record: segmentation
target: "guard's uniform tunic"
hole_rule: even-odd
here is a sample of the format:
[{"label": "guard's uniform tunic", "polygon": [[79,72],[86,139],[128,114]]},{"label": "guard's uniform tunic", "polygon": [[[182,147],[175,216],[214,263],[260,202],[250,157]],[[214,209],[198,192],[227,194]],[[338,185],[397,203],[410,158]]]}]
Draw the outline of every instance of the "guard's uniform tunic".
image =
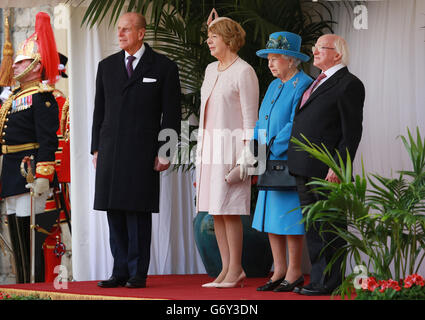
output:
[{"label": "guard's uniform tunic", "polygon": [[[35,81],[32,85],[14,90],[9,98],[4,104],[0,110],[1,149],[3,157],[1,180],[2,188],[0,196],[6,199],[7,214],[15,213],[19,216],[28,216],[29,200],[19,204],[19,199],[14,196],[23,195],[28,196],[29,190],[25,187],[27,183],[25,178],[21,175],[20,166],[22,159],[26,156],[34,155],[36,166],[35,178],[48,178],[51,182],[54,176],[55,152],[58,146],[57,132],[59,124],[58,117],[58,105],[52,93],[53,88]],[[45,197],[35,198],[40,204],[36,204],[36,212],[44,212]]]}]

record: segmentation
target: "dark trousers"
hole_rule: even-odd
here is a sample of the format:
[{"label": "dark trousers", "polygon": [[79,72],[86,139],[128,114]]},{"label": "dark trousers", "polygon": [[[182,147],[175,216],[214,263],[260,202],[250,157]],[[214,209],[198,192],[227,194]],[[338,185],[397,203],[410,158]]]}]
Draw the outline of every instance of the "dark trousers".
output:
[{"label": "dark trousers", "polygon": [[[310,282],[316,287],[327,290],[333,290],[341,284],[343,275],[341,272],[341,265],[345,256],[340,257],[334,262],[330,272],[325,273],[325,269],[334,255],[340,248],[346,244],[345,240],[331,232],[320,232],[321,228],[324,230],[333,230],[329,224],[325,224],[321,222],[316,222],[310,226],[306,232],[306,239],[310,260],[312,267],[310,275]],[[307,184],[313,180],[308,177],[296,176],[296,182],[301,206],[309,205],[325,198],[311,190],[315,187]]]},{"label": "dark trousers", "polygon": [[110,238],[110,247],[114,260],[112,276],[119,279],[126,280],[130,278],[142,279],[146,279],[150,260],[151,233],[152,225],[152,216],[150,212],[133,212],[112,210],[107,212]]}]

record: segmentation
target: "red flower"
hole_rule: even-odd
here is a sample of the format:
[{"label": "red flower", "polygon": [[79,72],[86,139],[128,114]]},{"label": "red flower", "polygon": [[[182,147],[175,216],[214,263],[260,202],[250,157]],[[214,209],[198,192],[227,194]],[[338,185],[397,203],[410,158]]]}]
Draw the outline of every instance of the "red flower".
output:
[{"label": "red flower", "polygon": [[377,283],[382,287],[378,290],[382,293],[387,289],[392,289],[398,291],[402,290],[401,289],[400,285],[399,287],[399,282],[396,281],[392,279],[388,279],[390,280],[381,280]]},{"label": "red flower", "polygon": [[8,294],[6,294],[2,292],[0,292],[0,300],[11,298],[12,297]]},{"label": "red flower", "polygon": [[405,288],[409,288],[413,286],[414,285],[418,285],[422,287],[424,286],[424,282],[425,282],[423,277],[417,274],[414,274],[407,276],[404,281],[405,284],[404,285]]},{"label": "red flower", "polygon": [[361,279],[361,286],[363,290],[368,290],[372,292],[377,288],[379,287],[378,283],[377,283],[375,278],[374,277],[370,277],[366,279]]},{"label": "red flower", "polygon": [[[425,287],[425,279],[421,276],[417,274],[413,274],[397,281],[392,279],[384,280],[377,280],[373,277],[361,279],[361,287],[363,291],[366,291],[366,297],[371,296],[375,296],[379,298],[383,296],[378,293],[383,293],[385,294],[384,298],[392,297],[398,298],[406,294],[407,290],[415,286],[421,287],[416,289],[411,293],[414,295],[418,295],[422,297],[424,293]],[[368,296],[367,292],[371,292]],[[386,292],[387,288],[389,291]],[[393,294],[398,293],[395,295]]]}]

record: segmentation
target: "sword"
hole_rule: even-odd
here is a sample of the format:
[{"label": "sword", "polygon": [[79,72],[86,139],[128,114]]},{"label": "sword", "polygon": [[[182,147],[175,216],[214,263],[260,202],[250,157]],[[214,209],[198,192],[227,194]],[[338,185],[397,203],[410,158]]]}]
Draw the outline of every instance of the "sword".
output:
[{"label": "sword", "polygon": [[[33,155],[29,156],[25,156],[22,161],[20,167],[21,172],[22,176],[26,178],[27,183],[30,184],[30,209],[31,207],[30,214],[30,271],[30,282],[35,284],[35,209],[34,188],[34,184],[33,186],[34,181],[33,166],[32,164],[34,160],[34,156]],[[25,163],[27,167],[25,170]]]},{"label": "sword", "polygon": [[13,249],[12,248],[3,235],[0,232],[0,239],[7,249],[11,252],[13,252]]}]

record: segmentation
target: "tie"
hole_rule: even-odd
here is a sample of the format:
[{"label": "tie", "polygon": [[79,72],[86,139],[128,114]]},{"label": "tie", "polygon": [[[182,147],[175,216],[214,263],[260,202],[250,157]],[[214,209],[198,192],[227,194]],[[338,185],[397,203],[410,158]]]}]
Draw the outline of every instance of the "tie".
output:
[{"label": "tie", "polygon": [[308,89],[307,89],[303,95],[301,104],[300,105],[300,110],[305,103],[308,99],[313,91],[313,90],[320,81],[326,77],[326,75],[327,74],[321,73]]},{"label": "tie", "polygon": [[137,58],[133,56],[128,56],[127,59],[128,59],[126,68],[127,70],[128,76],[130,79],[133,73],[133,64],[132,66],[133,61]]}]

